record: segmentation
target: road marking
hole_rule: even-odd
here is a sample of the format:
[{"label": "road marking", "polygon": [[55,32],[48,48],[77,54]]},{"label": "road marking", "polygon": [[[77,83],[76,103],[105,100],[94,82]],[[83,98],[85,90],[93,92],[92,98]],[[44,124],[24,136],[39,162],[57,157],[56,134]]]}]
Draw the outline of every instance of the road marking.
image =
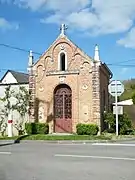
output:
[{"label": "road marking", "polygon": [[1,154],[4,155],[10,155],[12,153],[10,152],[0,152],[0,156]]},{"label": "road marking", "polygon": [[96,156],[82,155],[76,155],[62,154],[56,154],[53,156],[58,157],[64,157],[79,158],[86,158],[101,159],[105,159],[118,160],[131,161],[135,161],[135,158],[128,158],[124,157],[126,158],[122,157],[110,157],[100,156]]},{"label": "road marking", "polygon": [[94,143],[91,145],[98,146],[120,146],[131,147],[135,147],[135,144],[123,144],[109,143]]}]

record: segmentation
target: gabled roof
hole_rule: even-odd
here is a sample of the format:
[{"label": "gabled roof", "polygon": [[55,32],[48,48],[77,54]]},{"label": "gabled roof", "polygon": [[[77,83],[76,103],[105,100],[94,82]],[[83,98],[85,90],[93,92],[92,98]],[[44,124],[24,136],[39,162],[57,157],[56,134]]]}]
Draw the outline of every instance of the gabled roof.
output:
[{"label": "gabled roof", "polygon": [[91,57],[85,52],[77,45],[70,39],[65,35],[63,36],[59,35],[56,39],[57,40],[54,40],[50,46],[49,46],[45,52],[43,52],[43,53],[37,60],[34,64],[35,66],[39,61],[52,47],[61,39],[63,39],[63,42],[66,40],[70,43],[75,46],[86,56],[90,59],[93,60],[93,58]]},{"label": "gabled roof", "polygon": [[11,70],[8,70],[5,74],[1,79],[0,82],[2,82],[2,81],[10,71],[11,75],[12,74],[18,83],[28,83],[29,81],[29,75],[25,73],[15,71]]},{"label": "gabled roof", "polygon": [[[56,40],[52,42],[52,43],[48,48],[37,60],[34,64],[35,65],[39,62],[42,57],[54,46],[57,42],[58,41],[61,39],[63,39],[63,41],[66,40],[80,50],[84,56],[88,57],[87,58],[92,60],[93,61],[95,60],[85,52],[77,45],[70,39],[65,35],[63,36],[59,35],[56,39]],[[110,75],[111,79],[113,75],[111,71],[108,66],[104,63],[102,61],[102,64],[106,70],[107,70]]]},{"label": "gabled roof", "polygon": [[[133,100],[132,99],[128,99],[128,100],[121,101],[117,103],[117,105],[126,106],[134,105],[133,104]],[[112,104],[115,105],[115,103]]]}]

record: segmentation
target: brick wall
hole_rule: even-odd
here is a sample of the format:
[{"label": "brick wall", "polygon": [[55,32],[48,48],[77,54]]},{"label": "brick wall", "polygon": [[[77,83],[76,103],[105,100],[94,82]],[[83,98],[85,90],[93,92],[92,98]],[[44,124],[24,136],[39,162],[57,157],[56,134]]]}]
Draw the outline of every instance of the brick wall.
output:
[{"label": "brick wall", "polygon": [[[89,57],[76,46],[69,40],[65,37],[63,38],[58,38],[39,60],[34,67],[36,71],[36,78],[35,95],[37,111],[36,110],[37,119],[41,122],[49,122],[50,128],[50,133],[53,132],[53,124],[54,116],[53,107],[54,99],[53,101],[54,90],[59,83],[64,83],[70,86],[72,93],[72,131],[75,132],[76,130],[76,124],[80,122],[83,123],[97,123],[100,127],[100,104],[101,106],[100,95],[101,97],[100,91],[104,85],[108,84],[108,79],[105,78],[102,72],[92,66],[93,64],[92,59]],[[64,51],[67,56],[67,71],[63,72],[58,71],[59,53]],[[94,95],[94,88],[93,90],[94,84],[92,83],[98,83],[96,95]],[[95,74],[96,76],[94,80]]]}]

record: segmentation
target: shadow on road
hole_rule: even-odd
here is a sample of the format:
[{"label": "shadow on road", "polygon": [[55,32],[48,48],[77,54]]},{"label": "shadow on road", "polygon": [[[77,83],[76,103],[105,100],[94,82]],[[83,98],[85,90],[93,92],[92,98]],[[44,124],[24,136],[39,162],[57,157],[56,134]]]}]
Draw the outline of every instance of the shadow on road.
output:
[{"label": "shadow on road", "polygon": [[28,135],[24,135],[22,136],[21,136],[14,141],[14,144],[20,143],[20,141],[24,138],[30,136]]},{"label": "shadow on road", "polygon": [[[0,147],[3,146],[13,145],[16,144],[20,143],[21,140],[26,137],[30,135],[23,135],[25,136],[21,136],[14,140],[8,140],[12,142],[5,142],[5,144],[3,139],[2,141],[4,142],[1,144],[0,143]],[[7,139],[6,141],[8,141]]]},{"label": "shadow on road", "polygon": [[2,146],[13,145],[15,143],[2,143],[4,144],[0,144],[0,148]]}]

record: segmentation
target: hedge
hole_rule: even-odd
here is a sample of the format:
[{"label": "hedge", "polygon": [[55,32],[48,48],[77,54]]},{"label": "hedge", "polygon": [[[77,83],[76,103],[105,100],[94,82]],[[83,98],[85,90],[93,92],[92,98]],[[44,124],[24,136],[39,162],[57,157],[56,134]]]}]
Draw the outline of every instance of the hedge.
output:
[{"label": "hedge", "polygon": [[27,134],[31,135],[32,134],[48,134],[49,132],[49,125],[46,123],[27,123],[26,122],[25,127]]},{"label": "hedge", "polygon": [[95,124],[84,124],[80,123],[78,124],[77,124],[76,128],[78,136],[79,135],[97,135],[98,131],[99,131],[99,127]]}]

